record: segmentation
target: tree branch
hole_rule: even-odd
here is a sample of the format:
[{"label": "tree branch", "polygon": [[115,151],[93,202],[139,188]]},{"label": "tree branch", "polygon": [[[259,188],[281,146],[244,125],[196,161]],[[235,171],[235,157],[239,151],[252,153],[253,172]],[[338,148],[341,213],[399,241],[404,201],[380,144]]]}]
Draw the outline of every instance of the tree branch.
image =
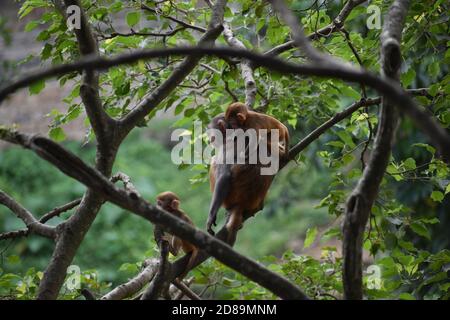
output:
[{"label": "tree branch", "polygon": [[337,113],[310,133],[298,143],[292,147],[289,151],[289,155],[292,160],[302,151],[314,141],[318,139],[323,133],[336,124],[346,118],[350,116],[356,111],[362,107],[375,105],[380,104],[382,98],[375,98],[363,99],[354,103],[342,111]]},{"label": "tree branch", "polygon": [[100,299],[104,300],[121,300],[131,296],[139,291],[148,283],[152,280],[156,273],[158,261],[154,259],[150,260],[145,260],[143,264],[144,269],[136,276],[125,283],[120,285],[106,294]]},{"label": "tree branch", "polygon": [[[256,84],[253,74],[253,69],[251,65],[251,60],[243,59],[240,64],[242,77],[244,81],[245,87],[245,103],[248,107],[252,109],[254,105],[257,91]],[[241,49],[246,49],[245,45],[237,38],[234,36],[230,26],[228,23],[224,23],[224,30],[223,32],[225,40],[229,46],[234,48]]]},{"label": "tree branch", "polygon": [[[201,300],[201,298],[187,286],[184,282],[180,281],[177,280],[179,279],[175,279],[173,283],[180,291],[181,296],[182,295],[185,295],[192,300]],[[179,300],[181,298],[175,297],[175,300]]]},{"label": "tree branch", "polygon": [[[39,220],[39,222],[43,224],[55,217],[60,215],[60,214],[69,210],[77,206],[81,202],[81,198],[70,202],[62,206],[58,207],[55,208],[42,216]],[[22,237],[26,236],[30,233],[30,229],[26,228],[28,229],[22,229],[14,231],[7,232],[0,234],[0,240],[4,240],[6,239]]]},{"label": "tree branch", "polygon": [[[398,112],[388,100],[383,98],[383,102],[380,111],[378,129],[372,152],[368,163],[357,185],[348,199],[346,206],[345,217],[343,228],[343,273],[344,295],[345,299],[363,299],[362,274],[362,251],[364,231],[374,202],[377,197],[380,184],[390,160],[391,150],[398,120]],[[383,75],[397,81],[399,80],[401,61],[400,45],[401,35],[409,4],[409,0],[395,0],[391,6],[386,18],[381,37],[381,62]]]},{"label": "tree branch", "polygon": [[[339,14],[333,21],[333,22],[326,26],[307,36],[308,40],[316,40],[322,37],[327,37],[331,34],[339,30],[343,25],[348,16],[354,8],[360,4],[364,3],[367,0],[348,0]],[[288,50],[295,48],[295,42],[292,40],[277,46],[265,52],[265,55],[274,56],[278,55]]]},{"label": "tree branch", "polygon": [[141,31],[135,31],[132,29],[130,33],[127,33],[113,32],[109,34],[105,35],[99,35],[99,37],[103,40],[110,39],[114,38],[118,36],[124,37],[139,36],[144,36],[163,37],[167,37],[172,36],[181,31],[187,29],[184,27],[180,27],[164,33],[143,32]]},{"label": "tree branch", "polygon": [[[104,144],[107,145],[109,139],[110,141],[109,132],[110,126],[114,125],[114,120],[108,116],[103,107],[99,94],[99,79],[98,72],[94,69],[85,69],[84,71],[80,88],[80,95],[84,105],[92,127],[100,145]],[[83,10],[79,0],[64,0],[65,6],[68,7],[72,5],[77,5],[80,9],[80,28],[75,28],[74,30],[78,43],[79,49],[81,56],[99,56],[98,44],[92,33],[88,20]],[[62,15],[64,16],[66,12],[62,11]]]},{"label": "tree branch", "polygon": [[139,197],[140,195],[139,193],[131,181],[131,180],[128,175],[125,174],[121,172],[118,172],[110,179],[112,183],[116,183],[118,181],[122,181],[124,186],[125,190],[129,192],[131,197]]},{"label": "tree branch", "polygon": [[[110,58],[88,57],[74,63],[52,67],[25,77],[10,85],[0,91],[0,102],[9,94],[33,81],[51,76],[58,75],[86,68],[104,69],[114,66],[134,62],[138,60],[173,55],[185,55],[194,56],[198,55],[233,56],[252,60],[260,65],[281,73],[335,78],[367,85],[375,89],[389,100],[394,102],[397,107],[412,119],[415,124],[427,135],[433,143],[437,145],[447,162],[450,158],[450,137],[447,133],[428,112],[422,110],[412,98],[401,87],[398,83],[389,79],[380,77],[366,70],[349,65],[333,62],[324,61],[320,63],[296,64],[286,62],[277,58],[263,55],[244,50],[229,48],[214,48],[195,47],[191,48],[171,48],[139,51]],[[131,112],[123,122],[126,128],[125,133],[132,129],[134,122],[139,118],[138,114],[145,118],[146,110],[151,110],[154,106],[149,109],[143,105]],[[149,98],[145,101],[157,101],[168,94],[167,86],[161,85],[161,92],[157,89],[152,95],[156,100]],[[173,82],[170,87],[177,85]]]},{"label": "tree branch", "polygon": [[49,238],[54,239],[56,238],[56,232],[54,227],[48,226],[44,224],[39,222],[31,213],[6,193],[0,190],[0,203],[8,208],[19,218],[24,222],[30,232]]},{"label": "tree branch", "polygon": [[297,17],[293,14],[285,4],[283,0],[269,0],[272,6],[280,15],[284,21],[290,28],[294,43],[308,59],[319,62],[325,58],[321,53],[314,48],[309,40],[304,34],[303,26],[297,21]]},{"label": "tree branch", "polygon": [[172,21],[177,23],[185,28],[187,28],[201,32],[203,32],[203,33],[207,31],[208,30],[202,27],[193,25],[181,20],[174,17],[162,14],[155,9],[151,8],[144,4],[141,4],[141,9],[151,12],[157,15],[160,15],[165,18]]},{"label": "tree branch", "polygon": [[154,237],[157,244],[160,250],[160,257],[158,270],[153,280],[150,284],[148,288],[145,290],[140,299],[143,300],[154,300],[158,299],[162,295],[166,295],[167,297],[170,283],[167,279],[170,272],[170,263],[168,262],[169,248],[169,243],[164,237],[164,231],[162,227],[157,224],[154,229]]}]

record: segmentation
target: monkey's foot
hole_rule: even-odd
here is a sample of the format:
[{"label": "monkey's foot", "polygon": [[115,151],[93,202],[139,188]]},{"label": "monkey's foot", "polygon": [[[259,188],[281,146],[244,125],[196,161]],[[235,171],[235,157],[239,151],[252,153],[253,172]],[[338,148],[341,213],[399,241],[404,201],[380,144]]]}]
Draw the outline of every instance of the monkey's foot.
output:
[{"label": "monkey's foot", "polygon": [[213,229],[212,230],[212,226],[217,226],[216,221],[216,217],[212,217],[208,219],[207,224],[207,232],[212,235],[215,235],[215,233]]}]

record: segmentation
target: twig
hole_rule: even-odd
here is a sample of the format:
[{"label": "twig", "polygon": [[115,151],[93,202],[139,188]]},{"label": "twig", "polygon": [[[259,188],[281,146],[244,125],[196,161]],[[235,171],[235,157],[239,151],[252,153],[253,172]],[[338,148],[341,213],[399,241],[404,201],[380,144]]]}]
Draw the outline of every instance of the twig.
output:
[{"label": "twig", "polygon": [[[327,37],[334,32],[338,31],[343,25],[348,16],[355,7],[360,4],[367,0],[348,0],[344,6],[341,11],[331,24],[330,24],[307,36],[308,40],[316,40],[321,37]],[[277,46],[265,52],[265,55],[275,56],[280,54],[288,50],[295,48],[295,44],[292,40]]]},{"label": "twig", "polygon": [[130,33],[125,33],[115,32],[105,35],[99,35],[100,39],[105,40],[114,38],[119,36],[123,37],[140,36],[144,36],[163,37],[167,37],[172,36],[181,31],[187,29],[184,27],[180,27],[164,33],[144,32],[140,32],[132,30],[131,31]]},{"label": "twig", "polygon": [[19,218],[24,222],[30,232],[35,233],[48,238],[55,239],[56,235],[55,228],[44,224],[40,222],[26,209],[11,197],[0,189],[0,203],[8,208]]},{"label": "twig", "polygon": [[206,32],[206,29],[202,27],[193,25],[181,20],[171,16],[165,15],[155,9],[151,8],[144,4],[141,4],[141,9],[151,12],[157,15],[161,15],[161,16],[178,24],[186,28],[192,29],[201,32]]},{"label": "twig", "polygon": [[[51,219],[77,206],[81,202],[81,198],[79,198],[59,207],[57,207],[45,214],[39,219],[39,222],[43,224],[50,220]],[[2,240],[27,236],[30,232],[29,228],[25,229],[22,229],[14,231],[7,232],[0,234],[0,240]]]}]

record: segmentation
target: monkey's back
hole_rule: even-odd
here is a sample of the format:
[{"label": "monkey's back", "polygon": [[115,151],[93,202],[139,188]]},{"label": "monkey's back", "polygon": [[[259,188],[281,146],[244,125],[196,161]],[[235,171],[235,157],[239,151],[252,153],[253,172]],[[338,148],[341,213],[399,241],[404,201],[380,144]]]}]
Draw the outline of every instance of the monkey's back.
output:
[{"label": "monkey's back", "polygon": [[233,166],[231,187],[228,195],[224,202],[225,209],[230,210],[237,209],[244,214],[253,214],[262,209],[264,199],[273,179],[273,176],[260,174],[261,165],[251,165],[247,164],[245,165],[237,165]]}]

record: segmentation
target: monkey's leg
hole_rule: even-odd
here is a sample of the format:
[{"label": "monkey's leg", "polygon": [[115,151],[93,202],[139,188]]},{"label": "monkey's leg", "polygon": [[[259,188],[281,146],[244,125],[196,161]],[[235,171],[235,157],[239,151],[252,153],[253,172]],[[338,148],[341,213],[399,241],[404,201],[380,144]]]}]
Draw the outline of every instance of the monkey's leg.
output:
[{"label": "monkey's leg", "polygon": [[209,212],[207,224],[207,230],[209,233],[214,235],[214,232],[212,228],[213,225],[216,226],[217,213],[228,195],[230,190],[232,175],[231,169],[231,165],[221,164],[217,165],[216,174],[216,180],[212,199]]},{"label": "monkey's leg", "polygon": [[236,241],[236,238],[238,230],[242,228],[243,218],[243,216],[241,210],[233,210],[230,214],[226,227],[228,232],[227,239],[227,243],[231,245]]},{"label": "monkey's leg", "polygon": [[169,243],[169,252],[173,255],[175,256],[179,254],[178,253],[182,245],[182,243],[181,239],[177,237],[172,235],[171,237],[172,237],[171,241]]},{"label": "monkey's leg", "polygon": [[199,251],[196,247],[192,252],[191,250],[191,255],[189,259],[184,272],[178,277],[179,281],[183,281],[182,280],[188,273],[192,268],[194,264],[198,254]]}]

